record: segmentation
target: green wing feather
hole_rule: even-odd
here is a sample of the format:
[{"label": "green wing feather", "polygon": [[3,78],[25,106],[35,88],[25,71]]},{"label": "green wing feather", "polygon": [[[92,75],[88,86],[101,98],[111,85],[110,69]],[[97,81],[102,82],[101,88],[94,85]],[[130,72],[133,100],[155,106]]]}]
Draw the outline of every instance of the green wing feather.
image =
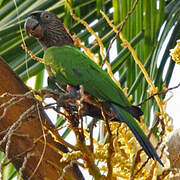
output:
[{"label": "green wing feather", "polygon": [[57,80],[61,81],[61,83],[68,84],[75,86],[83,85],[86,91],[87,92],[101,99],[114,102],[118,104],[122,104],[124,106],[132,106],[119,88],[114,82],[108,74],[104,71],[94,62],[87,56],[82,52],[76,48],[72,46],[64,46],[62,47],[52,47],[47,49],[44,56],[45,62],[46,65],[50,65],[53,72]]},{"label": "green wing feather", "polygon": [[[94,62],[91,59],[78,49],[72,46],[63,46],[61,47],[52,47],[47,49],[44,55],[45,64],[50,66],[53,73],[57,80],[66,85],[67,84],[75,86],[83,85],[85,91],[92,95],[96,97],[110,102],[111,108],[116,115],[119,120],[127,124],[143,148],[147,155],[151,158],[155,158],[163,165],[161,161],[153,147],[144,133],[133,117],[133,116],[128,113],[123,107],[127,107],[131,105],[123,93],[107,73],[104,71]],[[120,106],[116,105],[119,104]]]}]

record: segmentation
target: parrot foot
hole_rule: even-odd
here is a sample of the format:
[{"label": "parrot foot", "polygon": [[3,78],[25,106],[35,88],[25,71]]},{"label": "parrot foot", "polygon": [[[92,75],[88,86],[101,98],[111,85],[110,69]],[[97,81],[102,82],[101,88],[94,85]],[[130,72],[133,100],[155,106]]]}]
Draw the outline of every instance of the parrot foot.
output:
[{"label": "parrot foot", "polygon": [[59,94],[59,99],[58,97],[57,103],[58,107],[62,107],[63,106],[68,102],[75,98],[74,95],[73,97],[71,93],[64,93],[66,94],[63,93],[61,94]]},{"label": "parrot foot", "polygon": [[78,91],[74,88],[68,85],[67,84],[67,89],[66,87],[67,92],[65,93],[63,93],[59,94],[59,97],[57,101],[58,106],[60,107],[64,106],[67,102],[72,102],[70,101],[74,100],[78,98]]}]

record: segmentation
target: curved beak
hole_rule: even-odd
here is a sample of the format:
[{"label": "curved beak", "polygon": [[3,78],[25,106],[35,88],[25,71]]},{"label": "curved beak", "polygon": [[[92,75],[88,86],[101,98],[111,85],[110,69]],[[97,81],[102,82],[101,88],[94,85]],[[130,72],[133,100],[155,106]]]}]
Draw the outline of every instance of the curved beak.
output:
[{"label": "curved beak", "polygon": [[43,37],[42,36],[42,29],[37,19],[36,19],[31,16],[32,17],[27,18],[26,22],[25,20],[24,28],[28,36],[32,35],[33,36],[37,38]]}]

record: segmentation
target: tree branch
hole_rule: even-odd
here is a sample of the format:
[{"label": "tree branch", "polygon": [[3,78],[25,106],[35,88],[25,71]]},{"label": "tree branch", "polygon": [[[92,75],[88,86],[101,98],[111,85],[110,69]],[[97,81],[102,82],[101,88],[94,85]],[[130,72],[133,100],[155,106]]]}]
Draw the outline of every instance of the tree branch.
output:
[{"label": "tree branch", "polygon": [[[68,163],[60,163],[61,155],[51,147],[52,146],[57,148],[63,152],[68,152],[67,148],[63,145],[57,143],[44,127],[45,126],[50,129],[54,127],[49,119],[41,107],[41,104],[37,102],[34,98],[30,98],[26,97],[18,99],[9,105],[5,106],[6,103],[12,99],[12,96],[8,96],[8,93],[13,94],[19,94],[23,95],[30,91],[29,90],[28,87],[23,83],[3,60],[4,59],[0,58],[0,95],[7,93],[7,95],[0,97],[0,140],[0,147],[2,151],[6,152],[6,155],[20,173],[24,179],[24,180],[29,179],[40,180],[45,179],[57,180],[61,176],[62,172],[64,173],[63,169],[67,167]],[[75,180],[84,179],[82,175],[77,166],[74,163],[72,167],[66,168],[66,172],[64,175],[64,179],[71,179]],[[51,144],[51,146],[45,144]]]}]

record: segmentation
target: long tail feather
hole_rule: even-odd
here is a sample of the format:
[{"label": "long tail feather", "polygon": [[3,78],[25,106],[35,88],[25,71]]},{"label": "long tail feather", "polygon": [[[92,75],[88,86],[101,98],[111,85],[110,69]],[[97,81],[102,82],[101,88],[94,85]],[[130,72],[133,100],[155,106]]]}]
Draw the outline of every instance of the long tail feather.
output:
[{"label": "long tail feather", "polygon": [[119,120],[127,124],[130,129],[133,133],[140,144],[145,152],[148,156],[149,157],[154,159],[155,158],[163,167],[163,164],[149,140],[140,127],[130,114],[128,113],[124,110],[116,105],[112,103],[111,104],[111,108],[112,110],[116,115]]},{"label": "long tail feather", "polygon": [[114,104],[123,109],[130,113],[131,115],[139,121],[140,121],[140,116],[144,115],[143,114],[142,110],[137,106],[132,106],[134,105],[128,106],[124,106],[118,103],[114,102],[110,102],[110,103]]}]

